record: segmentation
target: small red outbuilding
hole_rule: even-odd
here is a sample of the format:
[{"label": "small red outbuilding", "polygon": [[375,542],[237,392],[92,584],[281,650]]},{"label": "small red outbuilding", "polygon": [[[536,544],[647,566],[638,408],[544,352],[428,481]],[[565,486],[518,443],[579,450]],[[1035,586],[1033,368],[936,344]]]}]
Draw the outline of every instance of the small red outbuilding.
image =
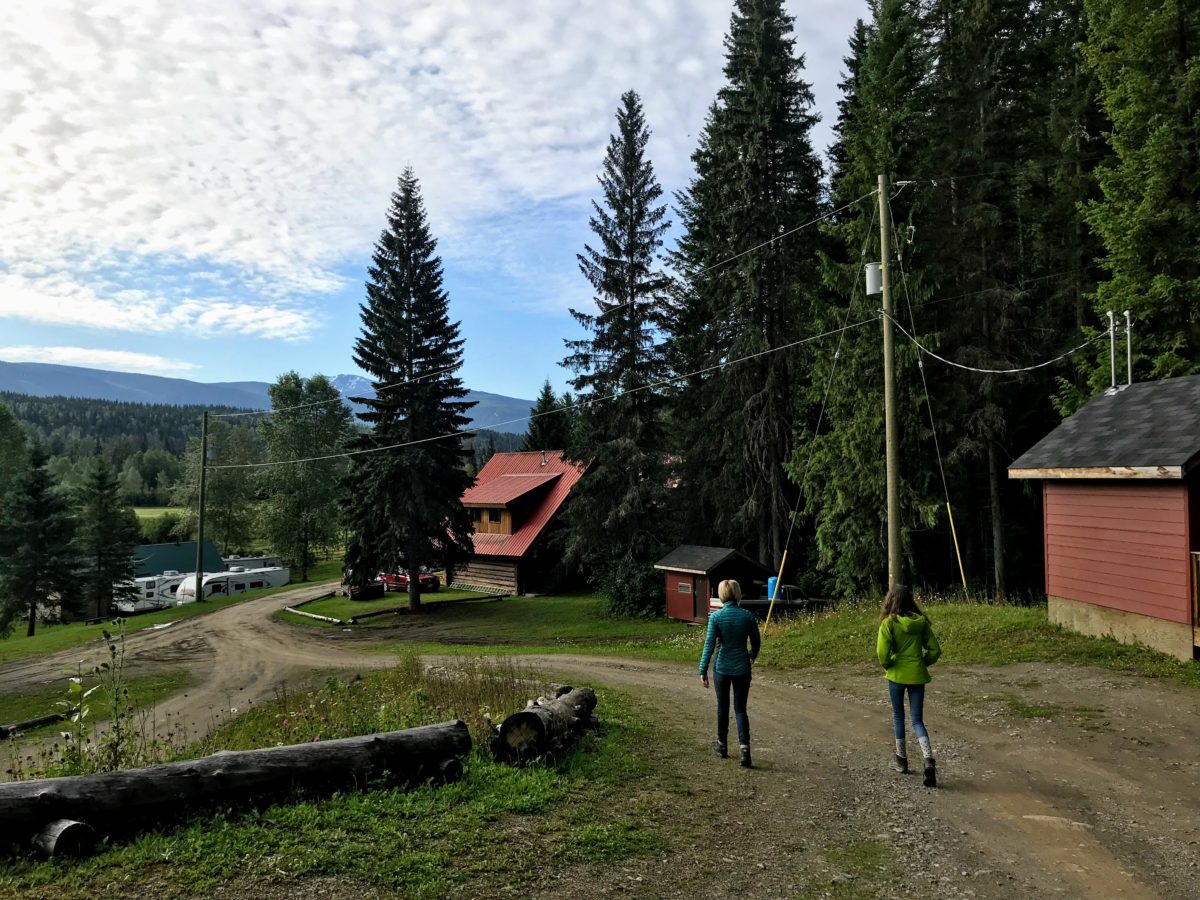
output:
[{"label": "small red outbuilding", "polygon": [[719,583],[726,579],[738,580],[745,596],[757,597],[770,572],[766,567],[734,549],[694,545],[681,545],[655,564],[655,569],[665,572],[666,600],[666,613],[669,618],[690,622],[705,622],[708,616],[710,596],[715,596]]},{"label": "small red outbuilding", "polygon": [[1200,644],[1200,375],[1131,385],[1096,396],[1010,466],[1009,477],[1043,480],[1045,579],[1051,620],[1081,632],[1141,643],[1184,659],[1194,659]]}]

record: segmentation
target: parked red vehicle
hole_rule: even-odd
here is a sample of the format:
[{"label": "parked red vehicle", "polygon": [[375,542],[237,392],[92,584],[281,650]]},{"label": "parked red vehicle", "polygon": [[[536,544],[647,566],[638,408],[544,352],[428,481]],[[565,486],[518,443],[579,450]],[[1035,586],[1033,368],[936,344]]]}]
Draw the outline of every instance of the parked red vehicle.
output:
[{"label": "parked red vehicle", "polygon": [[[392,591],[407,592],[409,584],[409,577],[407,572],[397,572],[393,573],[383,573],[378,577],[383,583],[386,591]],[[435,574],[422,572],[418,575],[421,592],[436,592],[440,590],[441,585],[439,577]]]}]

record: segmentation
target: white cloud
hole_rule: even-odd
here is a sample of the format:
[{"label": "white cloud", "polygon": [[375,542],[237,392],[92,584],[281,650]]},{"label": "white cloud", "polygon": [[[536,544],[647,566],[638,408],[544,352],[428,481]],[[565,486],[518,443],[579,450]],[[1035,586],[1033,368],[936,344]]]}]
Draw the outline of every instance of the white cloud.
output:
[{"label": "white cloud", "polygon": [[123,351],[64,346],[0,346],[0,359],[9,362],[29,362],[94,367],[109,370],[155,374],[191,371],[197,367],[190,363],[155,355]]},{"label": "white cloud", "polygon": [[[619,95],[630,86],[641,91],[655,136],[650,152],[667,187],[683,185],[704,113],[721,81],[722,36],[729,23],[731,0],[608,0],[531,0],[518,4],[434,0],[223,0],[200,4],[178,0],[10,0],[0,24],[0,52],[6,76],[0,90],[0,270],[0,315],[118,329],[185,327],[199,321],[233,332],[255,317],[299,335],[316,328],[312,312],[323,295],[344,285],[339,266],[364,259],[379,231],[397,173],[410,163],[422,180],[435,229],[446,256],[477,259],[486,252],[474,225],[550,200],[589,197]],[[866,6],[859,0],[812,0],[799,8],[798,37],[827,118],[851,22]],[[152,270],[161,264],[205,273],[168,290],[157,283]],[[496,264],[513,272],[529,265],[512,246]],[[134,260],[131,270],[113,273],[114,258]]]}]

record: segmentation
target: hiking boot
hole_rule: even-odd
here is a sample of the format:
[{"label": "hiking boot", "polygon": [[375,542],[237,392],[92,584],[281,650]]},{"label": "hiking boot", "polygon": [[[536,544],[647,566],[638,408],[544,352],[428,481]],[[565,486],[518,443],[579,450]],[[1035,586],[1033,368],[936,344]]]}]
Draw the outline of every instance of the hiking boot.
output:
[{"label": "hiking boot", "polygon": [[900,774],[907,774],[909,773],[907,756],[895,755],[894,760],[894,769]]},{"label": "hiking boot", "polygon": [[923,785],[926,787],[937,787],[936,766],[934,758],[926,758],[924,761],[924,772]]},{"label": "hiking boot", "polygon": [[727,745],[719,741],[714,741],[712,746],[716,754],[722,759],[728,758]]},{"label": "hiking boot", "polygon": [[749,746],[742,745],[740,749],[740,765],[745,768],[752,768],[752,763],[751,754]]}]

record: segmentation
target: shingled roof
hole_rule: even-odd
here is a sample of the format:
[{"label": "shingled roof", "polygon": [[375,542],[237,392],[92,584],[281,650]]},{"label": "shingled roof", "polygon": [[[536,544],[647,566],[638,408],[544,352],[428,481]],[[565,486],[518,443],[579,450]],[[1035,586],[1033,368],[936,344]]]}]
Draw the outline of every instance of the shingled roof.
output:
[{"label": "shingled roof", "polygon": [[1010,478],[1125,478],[1180,479],[1200,463],[1200,374],[1132,385],[1098,395],[1008,467]]},{"label": "shingled roof", "polygon": [[681,545],[655,564],[654,568],[660,570],[684,572],[695,574],[707,574],[726,561],[735,556],[769,574],[768,570],[764,566],[732,548],[713,547],[700,545]]}]

